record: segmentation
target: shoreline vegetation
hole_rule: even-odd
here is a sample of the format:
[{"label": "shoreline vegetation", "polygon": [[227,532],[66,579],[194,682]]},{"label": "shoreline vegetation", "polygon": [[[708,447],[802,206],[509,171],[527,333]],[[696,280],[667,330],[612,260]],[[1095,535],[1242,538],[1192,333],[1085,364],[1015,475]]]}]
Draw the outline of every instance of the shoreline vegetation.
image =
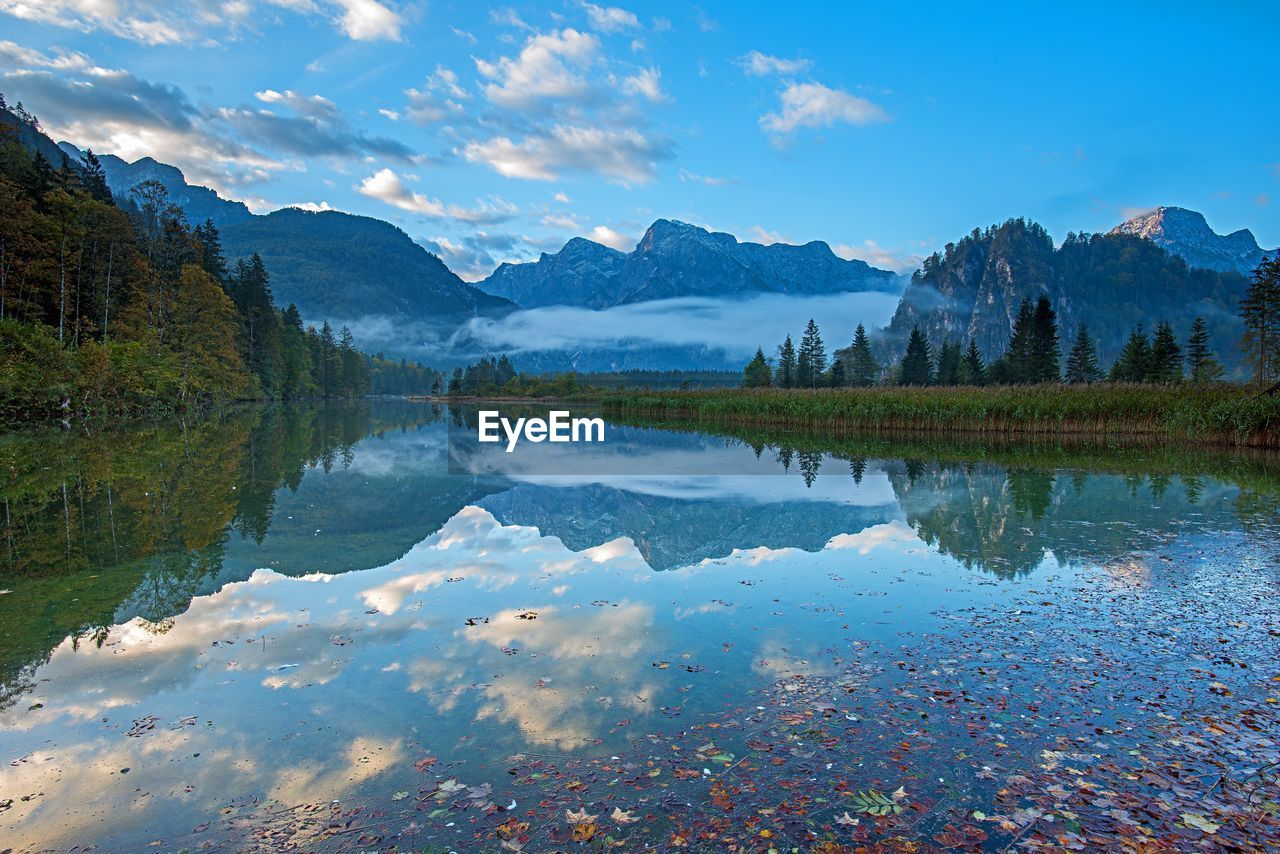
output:
[{"label": "shoreline vegetation", "polygon": [[1227,384],[1162,386],[1093,384],[1080,386],[892,387],[816,389],[784,389],[768,388],[698,391],[638,391],[603,395],[601,402],[606,415],[648,419],[679,426],[775,427],[822,431],[829,434],[917,434],[966,437],[1066,438],[1280,449],[1280,395],[1260,395],[1256,388]]}]

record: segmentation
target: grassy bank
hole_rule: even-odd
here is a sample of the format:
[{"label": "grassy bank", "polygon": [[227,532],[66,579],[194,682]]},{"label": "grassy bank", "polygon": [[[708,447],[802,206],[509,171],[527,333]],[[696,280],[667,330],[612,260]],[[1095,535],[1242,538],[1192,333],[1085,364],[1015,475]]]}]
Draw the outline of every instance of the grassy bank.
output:
[{"label": "grassy bank", "polygon": [[1072,437],[1272,448],[1280,448],[1280,396],[1258,397],[1256,391],[1226,383],[1206,386],[1107,386],[1029,386],[966,388],[894,388],[802,390],[750,389],[613,393],[603,396],[603,407],[609,414],[639,416],[688,423],[762,425],[857,433],[902,432],[965,436]]}]

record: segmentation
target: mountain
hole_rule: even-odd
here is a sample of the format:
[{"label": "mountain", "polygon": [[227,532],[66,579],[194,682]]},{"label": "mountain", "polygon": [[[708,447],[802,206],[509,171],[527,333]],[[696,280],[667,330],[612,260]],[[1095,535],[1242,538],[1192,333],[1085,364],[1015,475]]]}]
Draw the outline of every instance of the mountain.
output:
[{"label": "mountain", "polygon": [[[134,186],[149,180],[156,180],[165,187],[172,202],[182,208],[191,224],[197,224],[209,219],[220,229],[229,224],[249,220],[254,214],[241,202],[221,198],[216,191],[202,186],[188,184],[182,172],[177,167],[159,162],[148,156],[130,163],[115,155],[98,155],[109,187],[116,197],[127,197]],[[79,163],[84,153],[72,143],[62,141],[56,146],[74,161]]]},{"label": "mountain", "polygon": [[[24,112],[20,114],[20,106],[16,105],[12,108],[0,108],[0,136],[12,133],[17,142],[29,150],[43,155],[55,169],[63,165],[68,159],[64,151],[42,132],[34,118]],[[79,157],[78,153],[70,158],[73,169],[78,163]]]},{"label": "mountain", "polygon": [[271,276],[271,285],[277,304],[295,303],[305,318],[353,319],[374,314],[423,321],[450,321],[481,314],[501,314],[516,308],[509,301],[482,292],[462,281],[437,257],[413,241],[401,229],[381,220],[334,211],[313,212],[287,208],[230,225],[222,230],[223,250],[229,259],[260,253]]},{"label": "mountain", "polygon": [[660,219],[652,224],[632,253],[623,253],[581,238],[573,238],[556,255],[544,254],[536,261],[519,264],[504,263],[477,286],[482,290],[511,300],[525,307],[568,305],[598,309],[637,302],[678,297],[743,297],[769,293],[809,295],[896,289],[897,275],[874,268],[861,261],[841,259],[821,240],[799,245],[740,242],[731,234],[715,232],[679,221]]},{"label": "mountain", "polygon": [[1241,273],[1190,268],[1182,258],[1171,255],[1153,241],[1123,233],[1085,235],[1072,233],[1057,249],[1043,226],[1017,218],[969,235],[928,258],[912,278],[881,343],[882,356],[899,357],[912,328],[917,324],[936,348],[946,338],[963,342],[973,337],[985,359],[997,358],[1006,348],[1021,299],[1046,293],[1058,315],[1064,358],[1078,324],[1084,322],[1097,343],[1099,358],[1105,368],[1117,357],[1131,329],[1142,323],[1149,333],[1160,320],[1168,320],[1183,341],[1196,315],[1205,317],[1215,354],[1230,370],[1241,362],[1236,345],[1242,331],[1237,306],[1248,285]]},{"label": "mountain", "polygon": [[[193,224],[211,219],[221,231],[224,253],[230,262],[259,252],[266,264],[277,305],[295,304],[306,319],[352,320],[372,315],[439,324],[445,335],[463,318],[486,314],[503,314],[516,308],[506,300],[486,294],[462,281],[436,256],[421,247],[398,228],[381,220],[334,211],[310,212],[290,207],[264,215],[255,215],[241,202],[221,198],[214,189],[188,184],[180,169],[147,157],[129,163],[111,154],[99,155],[112,195],[125,200],[133,187],[147,180],[159,181]],[[24,125],[32,139],[26,143],[59,162],[64,154],[74,163],[82,157],[80,149],[67,141],[55,146],[47,137]],[[391,351],[390,341],[371,342]]]},{"label": "mountain", "polygon": [[1178,207],[1158,207],[1152,211],[1129,219],[1114,228],[1111,234],[1128,234],[1147,239],[1186,261],[1189,266],[1225,272],[1234,271],[1249,276],[1264,256],[1274,256],[1279,250],[1262,250],[1250,230],[1243,229],[1224,235],[1213,232],[1202,213]]}]

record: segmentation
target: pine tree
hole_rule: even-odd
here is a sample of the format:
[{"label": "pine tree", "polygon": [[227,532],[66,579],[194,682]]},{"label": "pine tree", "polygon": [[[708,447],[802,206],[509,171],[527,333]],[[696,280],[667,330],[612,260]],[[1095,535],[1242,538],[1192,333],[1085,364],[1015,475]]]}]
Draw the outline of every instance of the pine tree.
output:
[{"label": "pine tree", "polygon": [[1007,381],[1012,384],[1020,384],[1034,382],[1034,351],[1036,316],[1030,298],[1025,296],[1020,304],[1007,350],[1003,358],[1007,372]]},{"label": "pine tree", "polygon": [[1111,381],[1138,383],[1147,382],[1151,371],[1151,347],[1140,323],[1132,332],[1123,349],[1120,356],[1111,369],[1110,376]]},{"label": "pine tree", "polygon": [[461,367],[456,367],[451,374],[447,391],[448,396],[453,397],[460,396],[462,393],[463,371]]},{"label": "pine tree", "polygon": [[905,386],[926,386],[931,384],[932,377],[931,350],[927,340],[916,325],[912,331],[900,366],[898,384]]},{"label": "pine tree", "polygon": [[502,354],[498,360],[495,372],[495,385],[501,388],[516,377],[516,372],[512,363],[506,354]]},{"label": "pine tree", "polygon": [[1158,383],[1170,383],[1181,382],[1183,378],[1183,359],[1179,343],[1169,323],[1164,321],[1158,323],[1152,346],[1150,368],[1147,381]]},{"label": "pine tree", "polygon": [[964,385],[980,386],[985,384],[987,380],[987,374],[986,367],[976,344],[976,339],[971,338],[960,365],[960,382]]},{"label": "pine tree", "polygon": [[858,387],[868,387],[875,384],[879,370],[878,366],[872,352],[868,336],[863,325],[858,323],[849,357],[850,361],[847,372],[850,385]]},{"label": "pine tree", "polygon": [[1056,315],[1047,296],[1043,294],[1039,297],[1034,311],[1029,372],[1028,381],[1034,383],[1059,382],[1061,378],[1060,365],[1060,349]]},{"label": "pine tree", "polygon": [[779,387],[787,389],[793,388],[796,384],[796,376],[797,368],[795,348],[789,335],[778,349],[778,362],[775,374],[776,383]]},{"label": "pine tree", "polygon": [[1266,383],[1280,379],[1280,255],[1273,259],[1264,258],[1254,270],[1250,285],[1241,304],[1240,311],[1245,330],[1241,345],[1247,354],[1254,371],[1255,381]]},{"label": "pine tree", "polygon": [[797,364],[797,384],[802,387],[813,388],[820,384],[827,367],[827,359],[824,345],[815,321],[811,318],[806,326],[799,349]]},{"label": "pine tree", "polygon": [[1187,343],[1186,350],[1191,383],[1207,383],[1219,381],[1223,374],[1223,370],[1211,351],[1209,345],[1209,335],[1204,319],[1197,316],[1193,323],[1191,334]]},{"label": "pine tree", "polygon": [[945,338],[938,354],[936,384],[943,386],[955,386],[960,384],[960,379],[962,356],[959,343]]},{"label": "pine tree", "polygon": [[113,196],[107,184],[105,172],[100,160],[91,149],[87,149],[81,159],[81,171],[84,188],[94,200],[106,204],[114,204]]},{"label": "pine tree", "polygon": [[770,369],[762,350],[758,348],[756,354],[746,366],[743,373],[742,386],[748,388],[757,388],[769,386],[771,382]]},{"label": "pine tree", "polygon": [[1068,357],[1066,368],[1066,382],[1070,384],[1080,384],[1096,382],[1102,378],[1102,373],[1097,361],[1095,345],[1084,324],[1082,322],[1078,328],[1077,336]]},{"label": "pine tree", "polygon": [[829,379],[831,388],[839,388],[846,386],[846,373],[843,360],[839,358],[835,358],[831,366]]}]

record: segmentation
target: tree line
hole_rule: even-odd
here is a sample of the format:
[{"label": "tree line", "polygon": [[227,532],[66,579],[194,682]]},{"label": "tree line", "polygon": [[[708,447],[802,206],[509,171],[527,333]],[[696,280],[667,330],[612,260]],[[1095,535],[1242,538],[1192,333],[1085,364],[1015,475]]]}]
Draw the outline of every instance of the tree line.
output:
[{"label": "tree line", "polygon": [[[1070,341],[1065,361],[1057,316],[1047,295],[1041,294],[1035,302],[1025,296],[1020,304],[1005,353],[987,363],[975,342],[944,339],[936,351],[918,325],[912,327],[903,356],[896,364],[882,364],[875,358],[865,326],[858,324],[850,345],[828,356],[818,325],[810,318],[797,347],[789,334],[770,359],[760,347],[744,369],[741,383],[744,387],[817,388],[821,387],[1014,385],[1063,382],[1077,384],[1105,381],[1164,384],[1181,382],[1206,383],[1222,380],[1223,370],[1211,347],[1206,319],[1196,316],[1186,342],[1179,340],[1169,323],[1161,320],[1150,337],[1141,324],[1132,330],[1119,357],[1107,372],[1100,367],[1095,342],[1084,322],[1078,325]],[[1239,309],[1246,330],[1241,343],[1259,383],[1280,382],[1280,259],[1262,259]]]},{"label": "tree line", "polygon": [[[377,388],[438,380],[438,374],[419,366],[366,356],[357,350],[350,330],[305,325],[295,305],[279,310],[273,302],[268,271],[258,255],[227,265],[218,230],[210,220],[192,227],[159,181],[143,181],[125,197],[112,196],[100,160],[89,150],[77,164],[64,156],[59,164],[19,143],[15,127],[0,128],[0,294],[0,419],[62,415],[184,409],[235,399],[343,398],[363,395]],[[13,114],[30,125],[38,127],[25,111]]]}]

